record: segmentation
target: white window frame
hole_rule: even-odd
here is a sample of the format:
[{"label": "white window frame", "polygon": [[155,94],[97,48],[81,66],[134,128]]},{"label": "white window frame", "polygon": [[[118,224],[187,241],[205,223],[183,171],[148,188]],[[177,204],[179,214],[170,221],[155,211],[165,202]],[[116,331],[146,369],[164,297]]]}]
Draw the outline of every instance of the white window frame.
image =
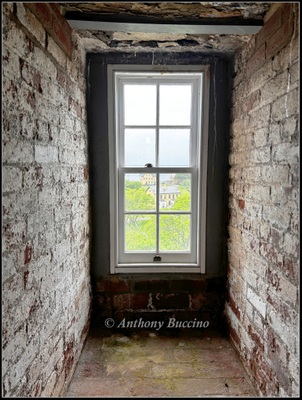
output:
[{"label": "white window frame", "polygon": [[[208,131],[209,97],[209,66],[161,66],[139,65],[108,65],[108,120],[109,152],[110,230],[110,273],[205,273],[206,250],[206,194]],[[147,76],[153,82],[158,82],[163,79],[180,82],[192,82],[194,90],[192,106],[193,114],[197,115],[192,124],[192,130],[196,133],[191,135],[191,157],[192,163],[189,167],[169,168],[171,167],[133,168],[123,166],[123,145],[120,141],[119,134],[121,130],[120,121],[122,99],[118,94],[123,83],[129,80],[138,79],[138,75],[142,78]],[[124,224],[119,222],[124,214],[119,204],[123,205],[124,173],[147,173],[155,174],[159,173],[192,173],[191,198],[192,225],[191,238],[191,248],[195,249],[193,258],[188,257],[188,253],[180,252],[168,252],[169,258],[168,262],[164,261],[166,253],[159,253],[163,257],[163,262],[150,261],[150,253],[124,252],[123,246],[124,230]],[[159,183],[157,183],[157,203],[159,200]],[[152,252],[152,258],[156,254]]]}]

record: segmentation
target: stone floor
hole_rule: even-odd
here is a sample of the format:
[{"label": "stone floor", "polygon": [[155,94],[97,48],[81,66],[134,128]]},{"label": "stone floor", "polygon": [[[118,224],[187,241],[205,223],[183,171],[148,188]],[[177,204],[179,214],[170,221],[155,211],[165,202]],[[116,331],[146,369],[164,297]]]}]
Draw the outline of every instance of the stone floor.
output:
[{"label": "stone floor", "polygon": [[69,388],[63,397],[187,397],[257,397],[244,370],[228,340],[216,333],[204,332],[166,332],[147,331],[143,330],[127,333],[93,330],[89,335]]}]

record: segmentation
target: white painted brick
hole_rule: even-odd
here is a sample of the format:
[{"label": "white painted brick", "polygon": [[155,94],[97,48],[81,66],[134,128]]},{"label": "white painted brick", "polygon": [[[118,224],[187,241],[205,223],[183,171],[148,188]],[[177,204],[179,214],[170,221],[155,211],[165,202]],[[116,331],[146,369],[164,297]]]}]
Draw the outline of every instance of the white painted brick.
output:
[{"label": "white painted brick", "polygon": [[265,319],[266,311],[266,305],[265,301],[258,296],[251,288],[247,288],[247,299]]},{"label": "white painted brick", "polygon": [[31,213],[28,217],[28,233],[31,234],[37,233],[40,231],[48,230],[54,228],[53,211],[54,210],[48,209],[41,209],[35,213]]},{"label": "white painted brick", "polygon": [[16,3],[17,5],[17,16],[20,21],[30,32],[38,41],[43,47],[45,44],[45,31],[42,25],[29,10],[24,7],[22,3]]},{"label": "white painted brick", "polygon": [[270,162],[270,147],[267,146],[267,147],[260,148],[255,150],[252,150],[249,155],[249,158],[250,162],[255,163],[266,163]]},{"label": "white painted brick", "polygon": [[286,137],[285,138],[293,136],[294,134],[298,134],[298,122],[297,117],[295,114],[294,116],[287,118],[284,122],[282,133],[282,137]]},{"label": "white painted brick", "polygon": [[270,222],[273,226],[279,227],[281,229],[288,229],[290,221],[291,214],[291,210],[287,209],[289,208],[284,208],[281,214],[279,205],[275,206],[276,205],[264,205],[263,208],[263,219]]},{"label": "white painted brick", "polygon": [[52,38],[53,37],[48,36],[48,44],[47,49],[49,52],[61,66],[65,69],[66,69],[66,63],[67,57],[65,54]]},{"label": "white painted brick", "polygon": [[15,139],[11,139],[11,140],[3,142],[3,163],[7,162],[8,163],[22,163],[27,164],[32,163],[34,159],[33,156],[34,151],[33,146],[31,143],[24,141],[20,142]]},{"label": "white painted brick", "polygon": [[293,162],[298,162],[299,158],[299,150],[297,146],[293,146],[289,143],[283,143],[277,145],[273,147],[273,161],[275,162],[279,162],[288,163],[288,160],[291,160]]},{"label": "white painted brick", "polygon": [[54,371],[50,376],[48,379],[46,384],[41,393],[41,397],[51,397],[53,391],[58,377],[56,371]]},{"label": "white painted brick", "polygon": [[290,254],[294,255],[299,254],[300,241],[299,238],[291,233],[285,233],[284,240],[284,250],[287,254],[292,255]]},{"label": "white painted brick", "polygon": [[265,146],[268,142],[268,129],[266,128],[261,128],[254,131],[254,138],[253,136],[254,142],[256,147],[260,147]]},{"label": "white painted brick", "polygon": [[288,326],[282,319],[281,316],[271,309],[270,308],[267,312],[268,323],[269,323],[271,327],[285,344],[290,348],[292,352],[296,352],[297,350],[297,342],[298,332],[293,329],[293,328]]},{"label": "white painted brick", "polygon": [[3,166],[2,171],[2,177],[3,181],[2,186],[3,193],[18,191],[22,188],[22,172],[20,168],[9,166]]},{"label": "white painted brick", "polygon": [[58,148],[53,146],[47,146],[35,145],[35,161],[42,164],[45,163],[56,163],[58,160]]}]

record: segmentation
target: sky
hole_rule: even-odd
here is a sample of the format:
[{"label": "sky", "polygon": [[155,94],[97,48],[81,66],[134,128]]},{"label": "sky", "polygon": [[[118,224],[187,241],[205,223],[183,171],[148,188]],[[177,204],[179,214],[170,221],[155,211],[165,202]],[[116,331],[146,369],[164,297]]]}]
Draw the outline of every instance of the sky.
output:
[{"label": "sky", "polygon": [[150,84],[136,85],[125,84],[124,88],[125,112],[125,128],[124,132],[125,138],[125,166],[145,166],[146,163],[151,163],[155,166],[156,158],[155,154],[156,148],[156,132],[157,110],[158,108],[159,132],[159,166],[189,166],[189,160],[191,108],[191,85],[185,84],[181,85],[177,84],[172,85],[160,84],[159,89],[159,104],[157,108],[156,99],[156,84]]}]

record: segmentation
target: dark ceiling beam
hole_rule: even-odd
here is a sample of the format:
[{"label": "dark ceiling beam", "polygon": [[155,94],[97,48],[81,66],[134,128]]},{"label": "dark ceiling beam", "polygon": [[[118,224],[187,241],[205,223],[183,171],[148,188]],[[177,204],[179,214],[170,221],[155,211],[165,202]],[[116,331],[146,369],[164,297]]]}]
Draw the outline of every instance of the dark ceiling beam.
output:
[{"label": "dark ceiling beam", "polygon": [[157,18],[145,16],[113,15],[88,14],[76,12],[66,12],[65,17],[70,25],[73,29],[88,30],[131,32],[162,33],[176,33],[199,34],[257,34],[264,23],[260,20],[239,18],[238,17],[226,18],[213,18],[187,19],[177,19]]}]

